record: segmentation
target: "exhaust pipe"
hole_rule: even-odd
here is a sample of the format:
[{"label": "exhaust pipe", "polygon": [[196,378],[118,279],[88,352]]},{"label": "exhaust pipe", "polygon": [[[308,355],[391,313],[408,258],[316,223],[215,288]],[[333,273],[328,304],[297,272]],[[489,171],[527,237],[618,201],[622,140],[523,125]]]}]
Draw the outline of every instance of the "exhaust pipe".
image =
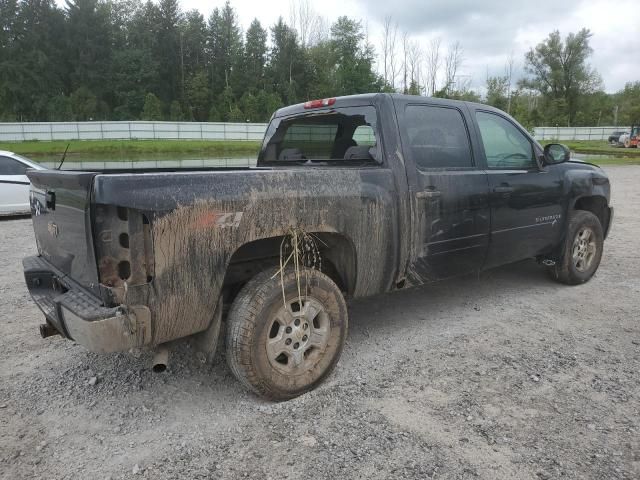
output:
[{"label": "exhaust pipe", "polygon": [[169,349],[164,345],[159,345],[156,349],[154,353],[152,364],[152,370],[157,373],[164,372],[167,368],[169,357]]},{"label": "exhaust pipe", "polygon": [[39,327],[39,331],[42,338],[45,338],[57,335],[60,335],[60,332],[54,327],[50,324],[48,323],[44,323],[46,324],[41,324]]}]

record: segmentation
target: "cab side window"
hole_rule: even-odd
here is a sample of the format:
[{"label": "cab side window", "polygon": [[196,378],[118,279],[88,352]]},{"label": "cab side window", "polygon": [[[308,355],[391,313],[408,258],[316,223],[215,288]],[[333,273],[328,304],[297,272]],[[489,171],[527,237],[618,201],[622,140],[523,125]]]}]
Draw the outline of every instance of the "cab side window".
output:
[{"label": "cab side window", "polygon": [[457,109],[444,107],[425,105],[407,105],[405,112],[405,119],[407,127],[405,132],[413,159],[417,167],[422,170],[436,168],[473,168],[473,162],[467,129],[461,114]]},{"label": "cab side window", "polygon": [[26,175],[27,166],[16,160],[11,158],[7,157],[0,156],[0,175]]},{"label": "cab side window", "polygon": [[531,169],[537,167],[534,155],[533,147],[528,138],[509,121],[498,115],[492,113],[477,111],[476,116],[489,169]]}]

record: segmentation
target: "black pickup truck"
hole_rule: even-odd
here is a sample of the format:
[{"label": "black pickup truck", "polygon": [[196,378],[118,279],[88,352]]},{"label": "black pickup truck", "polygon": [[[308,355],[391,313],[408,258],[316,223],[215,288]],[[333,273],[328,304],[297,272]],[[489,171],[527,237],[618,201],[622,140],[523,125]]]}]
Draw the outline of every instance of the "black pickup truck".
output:
[{"label": "black pickup truck", "polygon": [[203,362],[211,359],[220,334],[224,339],[228,364],[239,380],[256,393],[275,399],[291,398],[315,387],[337,364],[347,333],[348,313],[344,298],[368,296],[486,269],[528,258],[535,258],[560,282],[577,285],[590,279],[598,267],[612,219],[609,178],[598,166],[572,161],[566,147],[554,143],[543,148],[510,116],[486,105],[413,96],[371,94],[313,101],[277,110],[269,124],[255,168],[158,171],[30,171],[32,215],[39,255],[24,259],[25,279],[32,297],[45,314],[41,335],[59,334],[99,353],[145,348],[157,351],[156,369],[166,364],[167,346],[189,337]]}]

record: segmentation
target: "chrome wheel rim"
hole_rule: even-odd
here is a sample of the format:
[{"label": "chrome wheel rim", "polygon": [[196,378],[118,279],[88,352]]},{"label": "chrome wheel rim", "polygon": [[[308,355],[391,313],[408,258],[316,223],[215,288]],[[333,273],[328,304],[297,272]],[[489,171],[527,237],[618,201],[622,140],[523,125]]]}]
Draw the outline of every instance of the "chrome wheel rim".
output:
[{"label": "chrome wheel rim", "polygon": [[302,374],[313,368],[321,358],[329,341],[330,333],[330,319],[321,303],[313,297],[306,297],[300,305],[298,298],[291,299],[276,312],[269,327],[266,344],[267,356],[272,367],[282,373],[288,375]]},{"label": "chrome wheel rim", "polygon": [[583,272],[587,271],[591,266],[595,257],[597,249],[595,235],[592,229],[588,227],[584,227],[579,230],[574,240],[572,248],[572,257],[574,266],[578,271]]}]

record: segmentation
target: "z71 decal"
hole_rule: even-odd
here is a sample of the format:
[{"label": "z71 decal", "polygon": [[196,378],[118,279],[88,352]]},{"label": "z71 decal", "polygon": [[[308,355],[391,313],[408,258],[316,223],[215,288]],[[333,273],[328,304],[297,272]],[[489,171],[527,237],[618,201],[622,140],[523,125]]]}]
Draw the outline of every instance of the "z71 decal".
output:
[{"label": "z71 decal", "polygon": [[193,226],[194,229],[200,229],[213,227],[226,228],[234,228],[238,227],[243,216],[243,212],[229,212],[231,213],[211,211],[213,212],[208,212],[200,216],[196,221]]}]

